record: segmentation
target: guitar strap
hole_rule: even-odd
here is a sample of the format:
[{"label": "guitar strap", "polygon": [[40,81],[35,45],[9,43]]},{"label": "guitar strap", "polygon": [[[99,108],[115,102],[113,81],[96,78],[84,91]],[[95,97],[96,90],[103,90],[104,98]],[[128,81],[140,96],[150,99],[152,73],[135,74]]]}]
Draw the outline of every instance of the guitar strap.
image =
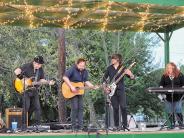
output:
[{"label": "guitar strap", "polygon": [[35,82],[39,81],[38,80],[39,73],[39,69],[36,70],[35,78]]},{"label": "guitar strap", "polygon": [[123,64],[119,69],[118,71],[114,76],[111,81],[112,82],[110,83],[115,82],[116,77],[118,76],[120,72],[124,69],[124,68]]},{"label": "guitar strap", "polygon": [[81,73],[81,79],[84,84],[84,73],[85,75],[84,71],[84,69]]}]

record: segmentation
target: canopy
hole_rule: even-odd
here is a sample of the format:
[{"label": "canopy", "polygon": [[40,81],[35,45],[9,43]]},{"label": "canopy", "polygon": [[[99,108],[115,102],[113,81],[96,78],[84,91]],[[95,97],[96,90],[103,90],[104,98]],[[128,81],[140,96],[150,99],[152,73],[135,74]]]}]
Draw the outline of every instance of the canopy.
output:
[{"label": "canopy", "polygon": [[43,26],[50,27],[60,27],[68,29],[95,29],[105,31],[138,31],[155,32],[159,32],[172,31],[180,28],[184,26],[184,0],[115,0],[111,1],[103,0],[43,0],[1,0],[0,5],[0,25],[11,25],[26,26],[34,28]]}]

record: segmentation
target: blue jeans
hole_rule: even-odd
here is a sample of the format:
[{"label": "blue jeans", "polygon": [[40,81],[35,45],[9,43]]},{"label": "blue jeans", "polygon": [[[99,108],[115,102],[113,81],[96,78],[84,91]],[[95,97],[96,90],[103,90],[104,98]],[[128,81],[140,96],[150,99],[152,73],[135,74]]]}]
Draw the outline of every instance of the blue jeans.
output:
[{"label": "blue jeans", "polygon": [[179,124],[179,126],[183,126],[183,122],[182,107],[182,101],[176,101],[172,103],[172,102],[165,101],[165,105],[166,111],[168,114],[169,120],[171,124],[171,128],[173,126],[175,126],[175,117],[176,117]]},{"label": "blue jeans", "polygon": [[177,113],[182,113],[182,101],[176,101],[172,103],[173,102],[165,101],[165,106],[167,114],[168,113],[174,113],[172,112]]}]

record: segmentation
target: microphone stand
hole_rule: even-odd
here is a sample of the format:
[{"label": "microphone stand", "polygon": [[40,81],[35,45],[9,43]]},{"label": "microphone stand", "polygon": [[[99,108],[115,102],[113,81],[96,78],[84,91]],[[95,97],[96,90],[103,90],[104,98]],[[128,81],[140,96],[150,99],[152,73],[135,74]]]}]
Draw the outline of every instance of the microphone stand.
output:
[{"label": "microphone stand", "polygon": [[25,78],[26,78],[24,74],[23,76],[23,119],[22,124],[23,122],[22,126],[23,125],[22,129],[25,130],[27,129],[27,123],[26,122],[27,118],[26,105],[26,97],[25,90],[26,92],[25,83]]},{"label": "microphone stand", "polygon": [[172,91],[171,96],[172,101],[171,102],[171,107],[172,109],[170,117],[172,117],[171,119],[172,123],[171,121],[171,127],[175,127],[174,119],[175,117],[175,113],[174,109],[175,111],[174,106],[174,89],[173,91],[174,87],[174,76],[170,76],[171,84]]},{"label": "microphone stand", "polygon": [[105,95],[105,124],[106,134],[107,136],[109,131],[110,117],[110,102],[108,98],[108,95]]},{"label": "microphone stand", "polygon": [[[107,136],[109,132],[110,118],[110,110],[111,102],[108,94],[105,93],[105,92],[104,90],[105,101],[105,126],[106,134]],[[104,77],[105,83],[102,84],[105,85],[104,87],[106,87],[106,84],[108,84],[109,80],[108,78],[105,79]]]},{"label": "microphone stand", "polygon": [[[172,107],[171,111],[172,110],[169,116],[168,117],[168,118],[163,124],[160,129],[161,130],[162,130],[168,121],[170,122],[170,126],[172,129],[173,125],[172,123],[174,122],[174,117],[175,113],[174,108],[173,102],[174,104],[173,98],[174,100],[174,83],[173,79],[174,81],[174,76],[169,76],[169,77],[171,81],[171,101],[172,99],[171,104],[171,109]],[[171,123],[169,120],[170,117],[171,119]]]}]

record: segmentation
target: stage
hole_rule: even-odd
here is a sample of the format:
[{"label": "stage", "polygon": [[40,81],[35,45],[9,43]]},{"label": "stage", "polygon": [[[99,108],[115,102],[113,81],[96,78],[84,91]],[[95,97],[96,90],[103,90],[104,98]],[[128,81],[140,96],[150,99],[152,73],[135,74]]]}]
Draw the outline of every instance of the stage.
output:
[{"label": "stage", "polygon": [[41,132],[37,133],[33,132],[25,132],[7,133],[1,133],[0,136],[2,138],[9,138],[7,137],[20,138],[30,137],[39,138],[56,138],[60,137],[67,138],[74,138],[72,137],[81,138],[123,138],[121,137],[126,138],[184,138],[184,130],[175,129],[173,130],[161,130],[163,131],[156,130],[152,131],[148,130],[142,131],[133,130],[129,131],[119,131],[117,132],[100,130],[96,132],[73,132],[70,130],[51,131],[45,132]]}]

